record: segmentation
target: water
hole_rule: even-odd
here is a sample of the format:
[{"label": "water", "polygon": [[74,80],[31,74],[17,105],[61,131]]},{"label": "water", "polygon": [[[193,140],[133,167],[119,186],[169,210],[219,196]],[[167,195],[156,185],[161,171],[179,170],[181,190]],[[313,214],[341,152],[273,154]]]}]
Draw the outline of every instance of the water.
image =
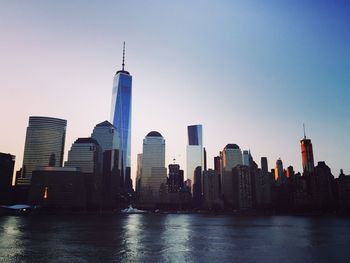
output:
[{"label": "water", "polygon": [[278,216],[251,217],[235,216],[216,216],[193,214],[136,214],[132,215],[109,215],[93,216],[89,215],[69,216],[30,216],[26,217],[6,216],[0,217],[0,262],[242,262],[246,263],[251,262],[350,262],[350,219],[333,217],[300,217]]}]

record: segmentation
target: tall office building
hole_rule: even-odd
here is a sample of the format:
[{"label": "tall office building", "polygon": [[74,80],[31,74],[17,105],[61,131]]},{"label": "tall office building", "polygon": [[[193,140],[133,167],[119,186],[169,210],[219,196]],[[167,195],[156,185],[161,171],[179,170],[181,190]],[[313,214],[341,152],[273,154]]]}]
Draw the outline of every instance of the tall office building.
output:
[{"label": "tall office building", "polygon": [[304,174],[311,175],[314,171],[314,165],[313,150],[311,140],[306,138],[305,129],[304,131],[304,138],[301,140],[300,141],[301,146],[302,164]]},{"label": "tall office building", "polygon": [[203,206],[207,209],[217,209],[221,207],[220,193],[219,190],[219,178],[217,170],[214,170],[210,169],[208,170],[203,172],[203,181],[204,185],[203,186],[204,190],[203,201]]},{"label": "tall office building", "polygon": [[165,141],[161,134],[155,131],[150,131],[144,139],[143,142],[142,165],[142,169],[140,181],[140,203],[146,204],[153,205],[161,201],[161,195],[162,189],[166,187],[167,175],[165,164]]},{"label": "tall office building", "polygon": [[262,172],[264,175],[268,175],[268,164],[267,157],[261,157],[261,166]]},{"label": "tall office building", "polygon": [[91,138],[95,139],[101,148],[103,156],[102,163],[102,188],[103,202],[105,205],[110,207],[114,205],[114,200],[117,200],[118,193],[122,192],[120,188],[122,187],[121,182],[120,172],[121,160],[119,153],[119,134],[116,128],[108,121],[104,121],[96,125],[92,133]]},{"label": "tall office building", "polygon": [[259,177],[259,180],[261,191],[260,190],[261,195],[261,199],[260,197],[261,203],[259,204],[263,205],[267,205],[271,204],[271,188],[270,175],[268,170],[268,166],[267,157],[261,157],[261,177]]},{"label": "tall office building", "polygon": [[65,167],[78,168],[85,176],[87,191],[87,200],[88,204],[94,206],[102,204],[102,152],[101,148],[96,140],[92,138],[88,137],[89,138],[79,138],[72,144],[71,148],[68,153],[68,159],[65,163]]},{"label": "tall office building", "polygon": [[240,148],[237,144],[227,144],[224,149],[220,152],[221,158],[221,189],[224,200],[224,204],[226,208],[233,208],[234,204],[235,194],[233,188],[233,183],[234,183],[233,179],[232,169],[239,165],[243,164],[242,156],[242,152]]},{"label": "tall office building", "polygon": [[14,170],[15,160],[15,156],[14,156],[10,154],[0,153],[0,204],[8,204],[11,202],[12,196],[12,181]]},{"label": "tall office building", "polygon": [[286,178],[285,173],[283,168],[283,164],[281,159],[279,158],[276,162],[276,166],[274,172],[275,176],[275,180],[277,183],[277,185],[284,184],[286,182]]},{"label": "tall office building", "polygon": [[63,159],[65,139],[67,121],[62,119],[47,117],[30,116],[29,119],[29,124],[27,128],[22,171],[22,177],[17,179],[16,184],[21,185],[30,184],[30,180],[32,175],[32,171],[36,169],[37,166],[44,166],[61,167],[63,163]]},{"label": "tall office building", "polygon": [[244,150],[243,153],[243,165],[249,166],[250,164],[250,152],[248,150]]},{"label": "tall office building", "polygon": [[78,138],[72,145],[68,153],[68,159],[65,163],[65,167],[74,167],[79,168],[81,172],[86,173],[96,173],[101,172],[102,155],[102,151],[98,143],[95,139],[91,138]]},{"label": "tall office building", "polygon": [[168,168],[169,168],[168,187],[168,192],[173,193],[179,192],[180,190],[184,185],[184,174],[183,170],[180,169],[180,165],[178,164],[169,164]]},{"label": "tall office building", "polygon": [[119,149],[119,134],[116,128],[110,122],[106,121],[100,123],[95,126],[91,135],[91,137],[97,141],[101,148],[102,152],[109,150],[115,150]]},{"label": "tall office building", "polygon": [[251,175],[250,173],[251,171],[248,166],[244,165],[238,165],[233,168],[233,182],[234,202],[234,207],[237,209],[248,209],[252,208],[253,202],[252,184],[251,179]]},{"label": "tall office building", "polygon": [[[188,131],[188,143],[186,151],[187,157],[187,179],[191,180],[192,184],[196,183],[194,179],[195,172],[197,168],[197,167],[201,167],[201,172],[204,166],[204,159],[203,144],[202,129],[202,125],[192,125],[187,127]],[[198,169],[197,172],[198,174]]]},{"label": "tall office building", "polygon": [[113,86],[112,96],[111,111],[111,123],[115,126],[118,131],[119,135],[119,147],[121,154],[121,171],[122,183],[125,189],[130,191],[132,188],[132,184],[130,174],[131,158],[130,160],[131,152],[131,124],[132,102],[132,77],[128,71],[124,70],[125,62],[125,42],[124,44],[123,51],[123,55],[122,70],[117,71],[114,77]]},{"label": "tall office building", "polygon": [[222,152],[221,151],[222,157],[222,170],[227,171],[232,171],[233,168],[238,165],[242,165],[243,163],[242,156],[242,152],[240,148],[237,144],[227,144]]}]

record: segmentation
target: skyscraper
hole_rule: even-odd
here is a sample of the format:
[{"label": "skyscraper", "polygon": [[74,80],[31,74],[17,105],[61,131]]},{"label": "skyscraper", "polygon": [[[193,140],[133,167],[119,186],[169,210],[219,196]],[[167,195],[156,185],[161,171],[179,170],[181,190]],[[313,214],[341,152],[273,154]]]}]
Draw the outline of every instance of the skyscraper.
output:
[{"label": "skyscraper", "polygon": [[275,173],[275,181],[276,181],[278,185],[283,184],[286,182],[285,178],[286,180],[285,172],[284,172],[282,160],[279,158],[276,162],[276,166],[274,171]]},{"label": "skyscraper", "polygon": [[221,166],[222,164],[221,173],[221,187],[222,193],[224,200],[224,204],[226,208],[230,208],[234,207],[235,194],[233,190],[234,180],[232,170],[234,168],[238,165],[242,165],[243,161],[242,160],[242,152],[240,148],[237,144],[227,144],[221,153],[220,151],[221,159]]},{"label": "skyscraper", "polygon": [[97,141],[101,148],[103,152],[109,150],[115,150],[119,149],[119,134],[117,130],[110,122],[106,121],[100,123],[95,126],[93,131],[91,137]]},{"label": "skyscraper", "polygon": [[72,167],[79,168],[79,171],[83,173],[85,178],[85,182],[87,190],[87,200],[88,204],[94,206],[98,206],[102,204],[102,152],[101,148],[96,140],[92,138],[88,137],[89,138],[79,138],[73,143],[71,148],[68,153],[68,159],[65,163],[65,167]]},{"label": "skyscraper", "polygon": [[124,70],[125,63],[125,43],[124,41],[123,51],[123,55],[122,70],[117,71],[114,77],[113,86],[112,96],[111,111],[111,123],[117,128],[119,135],[119,141],[121,156],[121,172],[122,182],[126,190],[132,190],[132,185],[130,175],[130,170],[131,162],[130,158],[131,152],[131,122],[132,100],[132,77],[129,72]]},{"label": "skyscraper", "polygon": [[175,193],[180,191],[180,190],[184,185],[184,175],[183,170],[180,169],[180,165],[178,164],[169,164],[168,168],[169,168],[168,188],[168,192]]},{"label": "skyscraper", "polygon": [[12,186],[12,181],[14,168],[15,160],[15,156],[14,156],[10,154],[1,153],[0,151],[0,204],[8,204],[11,202]]},{"label": "skyscraper", "polygon": [[98,143],[95,139],[91,138],[78,138],[72,145],[68,153],[68,159],[65,163],[65,167],[75,167],[79,168],[81,172],[86,173],[100,173],[101,171],[102,155],[102,151]]},{"label": "skyscraper", "polygon": [[249,166],[250,164],[250,152],[248,150],[244,150],[243,153],[243,165]]},{"label": "skyscraper", "polygon": [[304,138],[301,140],[300,141],[301,146],[302,164],[304,174],[310,175],[313,173],[314,169],[314,165],[313,150],[311,140],[306,138],[305,129],[304,127]]},{"label": "skyscraper", "polygon": [[30,116],[29,119],[29,125],[27,129],[22,170],[22,178],[18,178],[16,184],[30,184],[30,180],[32,175],[32,171],[36,169],[37,166],[44,166],[61,167],[63,163],[63,159],[65,139],[67,121],[62,119],[47,117]]},{"label": "skyscraper", "polygon": [[96,140],[101,148],[103,156],[102,165],[102,186],[103,204],[106,206],[112,206],[115,199],[116,201],[118,195],[121,190],[120,166],[119,143],[119,134],[116,128],[108,121],[105,121],[100,123],[95,126],[93,131],[91,137]]},{"label": "skyscraper", "polygon": [[204,159],[202,133],[202,125],[192,125],[187,127],[188,129],[188,143],[186,151],[187,157],[187,179],[191,180],[192,184],[196,183],[194,179],[194,175],[197,168],[197,167],[201,167],[201,172],[204,166]]},{"label": "skyscraper", "polygon": [[222,152],[222,170],[227,171],[232,171],[233,168],[238,165],[242,165],[243,163],[242,156],[242,152],[240,148],[237,144],[227,144]]},{"label": "skyscraper", "polygon": [[252,186],[250,170],[248,166],[244,165],[238,165],[234,167],[232,171],[233,175],[233,182],[234,202],[234,207],[237,209],[248,209],[252,208],[253,195],[252,194]]},{"label": "skyscraper", "polygon": [[163,188],[165,191],[167,177],[165,163],[165,141],[161,134],[155,131],[150,131],[147,135],[143,141],[142,165],[142,169],[140,181],[140,199],[141,203],[146,204],[153,205],[161,201],[160,197]]}]

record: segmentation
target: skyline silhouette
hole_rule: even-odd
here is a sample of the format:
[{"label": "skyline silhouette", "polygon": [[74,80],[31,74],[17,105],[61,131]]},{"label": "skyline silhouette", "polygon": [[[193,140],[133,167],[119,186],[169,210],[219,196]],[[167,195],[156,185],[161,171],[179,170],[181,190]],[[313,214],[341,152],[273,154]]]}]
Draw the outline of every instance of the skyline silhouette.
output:
[{"label": "skyline silhouette", "polygon": [[227,143],[236,143],[243,149],[250,149],[255,160],[267,155],[270,168],[280,156],[285,165],[293,165],[296,171],[302,171],[299,140],[303,137],[302,123],[306,123],[307,137],[313,140],[315,163],[324,160],[331,168],[336,177],[342,167],[346,175],[350,173],[347,150],[350,146],[350,139],[348,135],[350,110],[347,104],[350,98],[349,83],[349,16],[350,6],[346,3],[306,3],[296,2],[285,4],[272,1],[264,5],[257,3],[224,3],[219,6],[205,3],[194,16],[195,2],[169,6],[160,2],[132,4],[107,2],[103,4],[89,3],[83,6],[66,2],[54,3],[22,3],[14,1],[0,4],[2,43],[0,68],[2,72],[0,82],[2,92],[1,121],[4,125],[0,141],[1,151],[16,155],[16,171],[22,166],[25,132],[29,116],[47,116],[67,119],[67,137],[65,149],[65,161],[71,144],[79,137],[89,136],[95,124],[109,119],[112,80],[114,72],[121,68],[121,43],[125,40],[129,46],[125,68],[133,74],[132,165],[131,177],[135,179],[137,154],[142,151],[142,138],[153,129],[162,133],[166,141],[166,164],[172,163],[174,157],[181,167],[186,168],[186,126],[194,124],[203,124],[203,143],[208,153],[208,168],[213,167],[213,159]]}]

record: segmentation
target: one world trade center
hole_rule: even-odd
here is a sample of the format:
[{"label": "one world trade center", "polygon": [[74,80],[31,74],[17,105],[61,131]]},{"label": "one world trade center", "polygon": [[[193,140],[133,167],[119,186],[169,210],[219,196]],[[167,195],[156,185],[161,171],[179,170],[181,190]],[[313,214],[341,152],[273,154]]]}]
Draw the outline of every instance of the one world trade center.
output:
[{"label": "one world trade center", "polygon": [[120,155],[119,160],[122,183],[123,188],[129,192],[132,188],[132,184],[130,176],[131,150],[131,120],[132,98],[132,77],[128,71],[124,70],[125,63],[125,41],[123,47],[123,56],[122,69],[116,72],[113,82],[112,100],[111,109],[111,122],[116,128],[119,134],[119,147]]}]

